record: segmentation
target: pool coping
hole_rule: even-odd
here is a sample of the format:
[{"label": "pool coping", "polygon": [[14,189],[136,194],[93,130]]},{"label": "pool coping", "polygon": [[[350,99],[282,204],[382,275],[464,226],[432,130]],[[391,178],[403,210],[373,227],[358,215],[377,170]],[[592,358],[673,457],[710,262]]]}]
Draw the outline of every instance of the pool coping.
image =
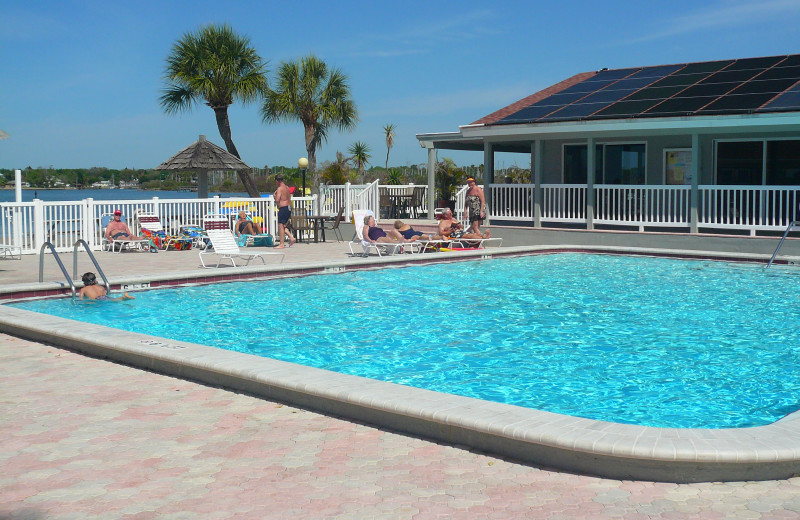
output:
[{"label": "pool coping", "polygon": [[[800,474],[800,411],[769,425],[746,428],[716,429],[655,428],[580,418],[394,384],[201,345],[139,334],[32,312],[5,306],[0,317],[0,331],[141,368],[230,389],[451,444],[460,445],[543,466],[618,479],[688,482],[784,479]],[[325,268],[363,269],[418,263],[405,257],[382,259],[364,259],[239,269],[198,277],[198,271],[116,279],[111,286],[166,282],[205,283],[250,277],[291,276],[323,272]],[[436,261],[459,261],[480,257],[577,251],[751,261],[763,261],[763,255],[663,251],[642,248],[550,246],[509,248],[474,254],[433,255]],[[28,292],[33,284],[18,284],[17,291]],[[5,295],[19,294],[4,287]]]}]

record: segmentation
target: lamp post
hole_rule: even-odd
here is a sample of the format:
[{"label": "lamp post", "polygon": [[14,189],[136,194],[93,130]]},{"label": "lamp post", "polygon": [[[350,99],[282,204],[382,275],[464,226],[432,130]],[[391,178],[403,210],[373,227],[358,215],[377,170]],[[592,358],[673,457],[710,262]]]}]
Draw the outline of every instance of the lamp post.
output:
[{"label": "lamp post", "polygon": [[303,189],[302,196],[306,196],[306,169],[308,165],[308,161],[306,157],[302,157],[298,159],[298,166],[301,171],[302,175],[302,187]]}]

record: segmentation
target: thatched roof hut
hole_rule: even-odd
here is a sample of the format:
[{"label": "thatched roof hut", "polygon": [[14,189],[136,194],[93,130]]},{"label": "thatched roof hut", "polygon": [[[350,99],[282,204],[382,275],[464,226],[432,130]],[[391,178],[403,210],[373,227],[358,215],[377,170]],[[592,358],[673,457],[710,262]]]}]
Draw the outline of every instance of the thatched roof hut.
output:
[{"label": "thatched roof hut", "polygon": [[251,167],[229,152],[207,140],[205,135],[200,135],[199,140],[185,148],[155,168],[157,170],[190,170],[198,172],[198,198],[204,198],[208,197],[208,170],[233,170],[238,171],[251,169]]},{"label": "thatched roof hut", "polygon": [[2,130],[0,130],[0,140],[7,139],[9,136],[10,135]]}]

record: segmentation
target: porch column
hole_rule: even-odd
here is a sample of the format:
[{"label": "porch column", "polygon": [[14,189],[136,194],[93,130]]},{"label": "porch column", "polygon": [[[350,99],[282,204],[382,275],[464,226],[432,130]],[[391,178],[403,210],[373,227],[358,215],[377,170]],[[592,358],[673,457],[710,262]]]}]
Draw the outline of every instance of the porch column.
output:
[{"label": "porch column", "polygon": [[586,218],[587,230],[594,230],[594,221],[595,195],[594,189],[595,173],[595,142],[594,138],[590,137],[587,140],[587,182],[586,205]]},{"label": "porch column", "polygon": [[428,185],[427,194],[428,218],[433,220],[434,216],[434,212],[436,208],[435,203],[435,178],[436,158],[435,149],[432,147],[427,149],[428,156],[427,167],[427,181]]},{"label": "porch column", "polygon": [[532,161],[534,188],[533,208],[534,224],[535,227],[541,227],[542,205],[543,194],[541,184],[542,179],[543,157],[543,141],[537,138],[532,144]]},{"label": "porch column", "polygon": [[699,192],[698,188],[700,169],[700,157],[699,134],[693,132],[692,137],[691,181],[690,202],[690,233],[698,233],[699,226],[698,225],[698,206]]},{"label": "porch column", "polygon": [[[484,191],[487,207],[489,207],[492,200],[491,189],[490,185],[494,182],[494,150],[492,144],[489,142],[484,142],[484,172],[483,177]],[[486,219],[486,224],[490,224],[490,218],[491,212],[487,212]]]}]

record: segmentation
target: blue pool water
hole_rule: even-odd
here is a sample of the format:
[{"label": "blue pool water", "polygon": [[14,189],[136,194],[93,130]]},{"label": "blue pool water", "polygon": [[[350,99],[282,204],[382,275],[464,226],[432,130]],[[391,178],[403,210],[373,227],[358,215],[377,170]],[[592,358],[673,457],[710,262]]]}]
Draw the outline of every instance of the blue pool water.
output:
[{"label": "blue pool water", "polygon": [[738,264],[604,255],[562,254],[411,267],[256,282],[242,282],[139,292],[134,302],[77,304],[65,299],[22,302],[14,307],[105,325],[113,305],[114,327],[209,345],[397,383],[571,415],[647,426],[721,428],[766,425],[800,408],[800,334],[798,273]]}]

